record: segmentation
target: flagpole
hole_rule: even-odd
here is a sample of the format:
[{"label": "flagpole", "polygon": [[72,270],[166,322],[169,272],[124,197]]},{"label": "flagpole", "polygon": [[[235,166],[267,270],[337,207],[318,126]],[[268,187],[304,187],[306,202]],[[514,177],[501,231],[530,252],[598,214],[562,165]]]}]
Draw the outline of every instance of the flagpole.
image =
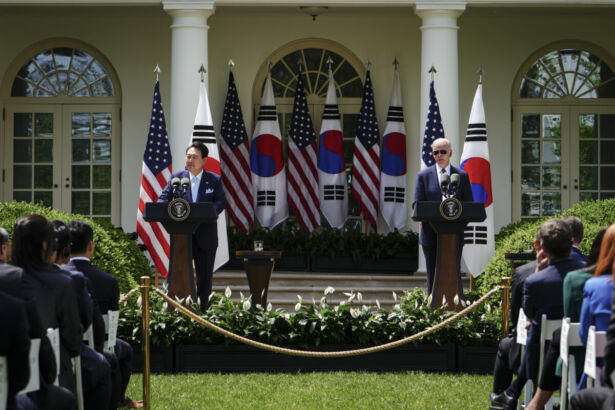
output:
[{"label": "flagpole", "polygon": [[156,82],[159,82],[159,74],[161,71],[161,70],[158,64],[157,63],[153,71],[156,75]]}]

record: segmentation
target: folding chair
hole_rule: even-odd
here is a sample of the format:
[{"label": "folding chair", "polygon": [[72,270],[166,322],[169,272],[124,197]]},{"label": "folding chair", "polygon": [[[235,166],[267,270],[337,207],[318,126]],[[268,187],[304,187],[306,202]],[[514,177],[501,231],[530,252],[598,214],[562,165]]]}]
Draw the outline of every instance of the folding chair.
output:
[{"label": "folding chair", "polygon": [[562,326],[560,342],[560,357],[562,360],[562,372],[560,394],[560,410],[567,410],[568,398],[575,394],[577,390],[576,365],[575,356],[569,353],[569,348],[583,346],[579,336],[580,323],[571,323],[569,318],[562,319]]},{"label": "folding chair", "polygon": [[604,352],[606,344],[606,331],[596,331],[594,326],[590,326],[587,341],[585,358],[584,371],[587,376],[587,388],[593,388],[595,385],[595,381],[600,377],[600,368],[596,366],[596,360],[604,356]]},{"label": "folding chair", "polygon": [[85,410],[84,403],[84,398],[82,378],[81,363],[81,356],[72,357],[73,371],[75,375],[76,386],[77,400],[78,410]]},{"label": "folding chair", "polygon": [[93,328],[91,323],[90,325],[83,334],[83,341],[87,343],[90,347],[94,348],[94,345]]},{"label": "folding chair", "polygon": [[[539,379],[543,370],[544,362],[545,346],[545,342],[551,340],[553,332],[561,327],[562,321],[561,319],[547,319],[546,314],[543,314],[541,318],[540,352],[538,375]],[[553,410],[553,403],[559,403],[559,398],[552,396],[546,404],[544,409]],[[539,380],[535,381],[538,383]]]},{"label": "folding chair", "polygon": [[40,389],[40,383],[39,360],[39,355],[41,340],[40,338],[30,339],[29,364],[30,372],[29,379],[27,385],[17,394],[26,394],[30,392],[37,391]]},{"label": "folding chair", "polygon": [[[517,337],[516,342],[521,345],[521,350],[520,354],[522,359],[524,354],[526,343],[527,345],[527,331],[526,327],[527,318],[523,310],[524,309],[520,309],[516,328],[517,332]],[[531,380],[528,380],[524,387],[524,395],[520,396],[517,402],[517,409],[519,410],[523,408],[531,401],[533,389],[533,385]]]},{"label": "folding chair", "polygon": [[104,344],[104,348],[106,351],[113,352],[116,344],[117,331],[119,318],[119,311],[115,311],[109,310],[107,314],[103,315],[103,319],[105,323],[105,331],[107,335],[107,339]]},{"label": "folding chair", "polygon": [[0,356],[0,409],[2,410],[6,409],[7,405],[8,397],[8,379],[7,360],[6,356]]},{"label": "folding chair", "polygon": [[56,365],[57,369],[56,376],[55,380],[53,384],[57,386],[59,385],[60,361],[60,342],[59,329],[57,328],[51,329],[53,328],[47,328],[47,336],[53,349],[56,361]]}]

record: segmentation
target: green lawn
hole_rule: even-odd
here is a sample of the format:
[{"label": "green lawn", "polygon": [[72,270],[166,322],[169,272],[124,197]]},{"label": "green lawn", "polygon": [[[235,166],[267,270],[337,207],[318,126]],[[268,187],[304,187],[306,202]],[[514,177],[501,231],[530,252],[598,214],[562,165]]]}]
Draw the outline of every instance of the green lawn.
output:
[{"label": "green lawn", "polygon": [[[197,374],[151,375],[151,391],[152,409],[250,409],[261,408],[284,409],[386,409],[404,408],[411,409],[488,409],[488,396],[491,390],[492,377],[460,374],[438,374],[414,372],[398,373],[334,372],[322,373],[272,374],[262,373],[240,374]],[[142,399],[141,374],[135,374],[131,379],[127,395],[134,399]]]}]

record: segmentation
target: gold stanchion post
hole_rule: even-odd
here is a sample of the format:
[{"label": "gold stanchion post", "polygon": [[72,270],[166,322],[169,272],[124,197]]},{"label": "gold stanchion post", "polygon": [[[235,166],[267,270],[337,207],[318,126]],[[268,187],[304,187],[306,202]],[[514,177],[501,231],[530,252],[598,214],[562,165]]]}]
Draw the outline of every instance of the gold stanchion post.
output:
[{"label": "gold stanchion post", "polygon": [[502,277],[502,327],[503,337],[507,337],[509,332],[509,319],[510,321],[509,314],[510,296],[511,278],[509,277]]},{"label": "gold stanchion post", "polygon": [[150,410],[150,357],[149,334],[149,299],[150,277],[142,275],[141,280],[142,306],[142,341],[143,363],[143,409]]}]

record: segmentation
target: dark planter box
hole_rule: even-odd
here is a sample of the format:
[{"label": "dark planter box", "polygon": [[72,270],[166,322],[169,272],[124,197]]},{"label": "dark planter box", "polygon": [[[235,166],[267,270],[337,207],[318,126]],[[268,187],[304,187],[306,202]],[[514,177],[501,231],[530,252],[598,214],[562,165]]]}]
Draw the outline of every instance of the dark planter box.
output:
[{"label": "dark planter box", "polygon": [[373,260],[367,256],[356,261],[351,256],[343,255],[339,255],[331,258],[327,255],[320,254],[312,255],[311,266],[312,271],[321,272],[358,272],[381,273],[402,273],[413,274],[418,269],[418,259],[416,255],[406,254],[400,254],[386,258]]},{"label": "dark planter box", "polygon": [[305,272],[310,271],[310,256],[308,255],[301,256],[295,255],[286,255],[282,254],[282,257],[275,260],[275,265],[274,269],[278,271],[300,271]]},{"label": "dark planter box", "polygon": [[[456,368],[455,345],[435,346],[431,345],[407,346],[367,355],[328,359],[309,358],[279,354],[243,345],[213,346],[189,345],[178,345],[175,350],[175,367],[177,372],[274,372],[347,371],[352,370],[375,371],[401,371],[414,370],[448,372],[454,372]],[[322,351],[341,350],[352,350],[353,346],[322,346],[317,349]]]},{"label": "dark planter box", "polygon": [[497,352],[497,347],[489,346],[457,346],[457,361],[458,367],[457,371],[462,373],[485,374],[492,374],[494,369],[494,365]]},{"label": "dark planter box", "polygon": [[[154,373],[171,373],[175,372],[174,356],[175,346],[150,346],[150,371]],[[133,350],[132,369],[133,372],[143,372],[143,356],[141,346],[138,346],[132,346]]]},{"label": "dark planter box", "polygon": [[220,267],[220,270],[232,270],[234,271],[239,270],[243,270],[244,268],[243,261],[241,258],[237,258],[234,254],[234,251],[229,257],[229,261],[225,264]]}]

